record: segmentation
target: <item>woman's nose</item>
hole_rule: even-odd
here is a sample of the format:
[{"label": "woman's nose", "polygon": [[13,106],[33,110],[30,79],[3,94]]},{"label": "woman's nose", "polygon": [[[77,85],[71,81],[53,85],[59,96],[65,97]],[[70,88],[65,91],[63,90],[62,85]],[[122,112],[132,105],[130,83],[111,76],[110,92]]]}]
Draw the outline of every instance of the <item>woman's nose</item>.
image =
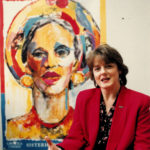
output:
[{"label": "woman's nose", "polygon": [[101,72],[100,70],[101,74],[102,74],[106,73],[106,71],[105,67],[101,67]]}]

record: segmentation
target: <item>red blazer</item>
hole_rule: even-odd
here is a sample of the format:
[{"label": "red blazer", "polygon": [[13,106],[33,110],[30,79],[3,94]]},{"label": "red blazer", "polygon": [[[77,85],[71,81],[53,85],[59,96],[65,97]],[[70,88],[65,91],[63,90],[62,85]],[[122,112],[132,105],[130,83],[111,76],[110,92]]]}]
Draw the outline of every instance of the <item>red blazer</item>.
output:
[{"label": "red blazer", "polygon": [[[138,150],[150,150],[150,97],[145,95],[126,88],[127,87],[122,87],[118,97],[111,127],[108,141],[106,150],[133,150],[131,149]],[[75,111],[74,114],[74,120],[70,130],[69,135],[65,138],[63,142],[57,145],[62,147],[66,150],[78,150],[82,149],[87,150],[93,150],[96,140],[99,128],[99,123],[100,117],[99,119],[100,107],[100,98],[101,92],[99,88],[95,88],[80,92],[77,98]]]}]

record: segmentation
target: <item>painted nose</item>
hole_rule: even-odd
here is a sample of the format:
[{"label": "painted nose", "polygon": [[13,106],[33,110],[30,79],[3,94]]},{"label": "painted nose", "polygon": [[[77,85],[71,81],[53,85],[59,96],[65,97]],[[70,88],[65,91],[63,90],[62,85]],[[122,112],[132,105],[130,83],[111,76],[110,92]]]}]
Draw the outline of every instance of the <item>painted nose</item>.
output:
[{"label": "painted nose", "polygon": [[50,68],[57,66],[57,59],[55,55],[56,54],[51,54],[53,53],[49,54],[44,64],[46,68],[47,67],[51,67]]}]

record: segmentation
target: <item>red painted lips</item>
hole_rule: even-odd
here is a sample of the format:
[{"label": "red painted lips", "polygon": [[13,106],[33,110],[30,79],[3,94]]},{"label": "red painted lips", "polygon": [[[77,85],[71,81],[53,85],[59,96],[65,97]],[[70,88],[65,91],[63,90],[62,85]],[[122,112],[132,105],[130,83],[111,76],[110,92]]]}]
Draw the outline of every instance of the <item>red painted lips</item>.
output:
[{"label": "red painted lips", "polygon": [[42,77],[43,81],[48,85],[53,85],[55,81],[59,80],[60,79],[60,75],[54,72],[46,72]]}]

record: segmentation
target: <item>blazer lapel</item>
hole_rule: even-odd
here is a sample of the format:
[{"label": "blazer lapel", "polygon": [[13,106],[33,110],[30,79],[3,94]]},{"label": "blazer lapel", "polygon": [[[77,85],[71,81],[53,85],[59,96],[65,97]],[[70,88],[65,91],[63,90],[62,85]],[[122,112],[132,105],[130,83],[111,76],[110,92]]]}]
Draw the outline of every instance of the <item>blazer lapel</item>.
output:
[{"label": "blazer lapel", "polygon": [[[116,149],[118,143],[121,136],[121,134],[123,130],[125,124],[126,118],[126,110],[127,110],[124,104],[125,99],[124,96],[125,93],[124,93],[126,89],[125,87],[122,87],[118,97],[114,113],[113,118],[112,124],[111,127],[108,141],[107,146],[106,150],[107,149],[108,150],[112,150]],[[114,146],[115,144],[115,148]]]},{"label": "blazer lapel", "polygon": [[97,88],[94,95],[93,96],[90,102],[91,102],[89,106],[90,106],[89,111],[90,109],[89,115],[90,123],[89,121],[90,127],[89,125],[90,130],[90,134],[91,136],[89,137],[92,145],[94,145],[91,147],[94,147],[98,132],[99,128],[99,121],[100,105],[100,96],[101,92],[99,88]]}]

